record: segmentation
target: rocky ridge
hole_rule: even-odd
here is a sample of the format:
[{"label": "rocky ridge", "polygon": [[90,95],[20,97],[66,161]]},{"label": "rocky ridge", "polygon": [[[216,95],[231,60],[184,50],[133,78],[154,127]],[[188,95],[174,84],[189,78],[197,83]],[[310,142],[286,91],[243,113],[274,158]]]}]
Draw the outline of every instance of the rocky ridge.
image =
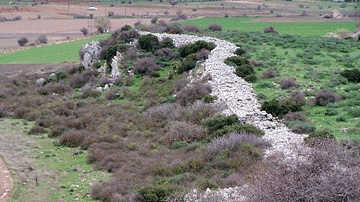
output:
[{"label": "rocky ridge", "polygon": [[[202,76],[209,74],[211,75],[210,83],[212,87],[212,94],[218,97],[218,102],[224,103],[227,107],[224,114],[236,114],[240,120],[258,127],[265,132],[263,138],[271,142],[272,146],[265,151],[265,158],[274,155],[282,155],[284,160],[296,160],[296,154],[294,148],[302,144],[304,136],[292,132],[282,123],[275,118],[265,112],[260,110],[260,105],[253,90],[252,85],[248,83],[243,79],[234,74],[234,68],[225,64],[224,60],[229,57],[234,55],[233,53],[237,48],[235,44],[222,40],[210,37],[202,37],[187,35],[182,35],[151,33],[156,36],[161,40],[168,37],[171,38],[176,46],[180,46],[184,44],[201,40],[216,43],[216,48],[212,50],[208,58],[204,63],[205,71]],[[186,196],[186,201],[203,201],[210,197],[214,197],[220,201],[244,201],[245,197],[242,194],[247,187],[231,187],[233,188],[221,189],[214,191],[207,190],[203,194],[195,190]],[[150,34],[146,32],[141,32],[141,34]]]}]

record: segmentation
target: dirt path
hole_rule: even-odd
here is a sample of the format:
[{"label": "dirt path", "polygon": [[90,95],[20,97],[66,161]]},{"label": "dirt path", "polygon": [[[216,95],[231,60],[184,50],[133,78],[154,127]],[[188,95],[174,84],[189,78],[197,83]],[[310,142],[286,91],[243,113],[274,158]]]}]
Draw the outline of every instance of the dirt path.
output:
[{"label": "dirt path", "polygon": [[6,202],[10,201],[10,194],[13,187],[13,181],[11,177],[10,172],[3,161],[1,157],[0,160],[0,202]]}]

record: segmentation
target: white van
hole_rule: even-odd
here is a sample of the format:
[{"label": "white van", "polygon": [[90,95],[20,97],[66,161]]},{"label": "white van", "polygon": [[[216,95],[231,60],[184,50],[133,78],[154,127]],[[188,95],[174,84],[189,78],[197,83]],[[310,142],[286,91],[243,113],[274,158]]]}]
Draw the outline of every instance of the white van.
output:
[{"label": "white van", "polygon": [[89,6],[89,8],[87,9],[94,11],[98,9],[94,6]]}]

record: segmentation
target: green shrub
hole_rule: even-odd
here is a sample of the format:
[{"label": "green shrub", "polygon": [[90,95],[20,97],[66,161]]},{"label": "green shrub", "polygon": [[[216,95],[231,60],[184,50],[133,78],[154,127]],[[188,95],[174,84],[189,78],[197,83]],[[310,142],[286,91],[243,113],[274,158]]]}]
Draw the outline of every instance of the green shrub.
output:
[{"label": "green shrub", "polygon": [[345,70],[339,74],[347,79],[348,79],[349,82],[353,82],[358,83],[360,82],[360,70],[358,69],[353,69],[349,70]]},{"label": "green shrub", "polygon": [[349,109],[348,108],[348,112],[350,116],[355,117],[360,117],[360,107],[354,107]]},{"label": "green shrub", "polygon": [[245,65],[249,65],[249,60],[247,58],[240,56],[232,56],[228,58],[224,61],[226,64],[234,66],[234,65],[238,66]]},{"label": "green shrub", "polygon": [[245,50],[241,48],[237,48],[234,53],[239,56],[241,56],[245,54],[247,52]]},{"label": "green shrub", "polygon": [[198,184],[198,188],[201,190],[206,190],[207,188],[212,189],[216,189],[220,187],[214,182],[210,181],[206,179],[206,180],[203,181]]},{"label": "green shrub", "polygon": [[295,133],[302,134],[307,134],[315,131],[316,127],[310,123],[306,122],[296,121],[291,121],[289,122],[285,122],[286,124],[290,129],[292,131]]},{"label": "green shrub", "polygon": [[224,116],[226,115],[218,115],[204,121],[203,123],[207,128],[210,132],[214,133],[219,130],[223,129],[225,126],[229,126],[231,125],[240,123],[236,115]]},{"label": "green shrub", "polygon": [[139,42],[141,49],[142,49],[149,52],[153,52],[159,48],[160,47],[159,38],[151,34],[146,34],[148,35],[144,35],[139,38]]},{"label": "green shrub", "polygon": [[161,47],[164,48],[174,48],[175,46],[172,39],[168,37],[166,38],[164,38],[160,43]]},{"label": "green shrub", "polygon": [[333,134],[331,134],[331,132],[327,130],[320,130],[316,131],[309,133],[308,137],[305,139],[308,140],[312,138],[330,139],[334,139],[335,138]]},{"label": "green shrub", "polygon": [[194,43],[189,43],[185,45],[180,47],[178,50],[180,54],[181,57],[185,57],[191,54],[196,53],[201,50],[204,49],[209,50],[209,51],[213,50],[216,46],[214,43],[210,42],[208,42],[200,40],[201,41],[197,41]]},{"label": "green shrub", "polygon": [[157,202],[166,201],[167,198],[176,190],[171,187],[167,186],[156,185],[156,186],[143,187],[138,190],[138,192],[145,200],[146,201]]},{"label": "green shrub", "polygon": [[261,109],[262,110],[266,111],[266,112],[271,114],[274,116],[282,117],[286,114],[290,112],[295,112],[300,111],[302,110],[301,105],[295,104],[297,103],[287,101],[283,103],[280,102],[275,98],[270,101],[266,101],[262,104]]},{"label": "green shrub", "polygon": [[215,131],[214,134],[216,136],[220,136],[234,132],[238,133],[242,133],[253,134],[259,136],[260,136],[264,135],[264,131],[261,130],[255,126],[249,124],[243,123],[235,123],[231,125],[227,125],[222,128]]},{"label": "green shrub", "polygon": [[191,70],[195,68],[197,63],[197,55],[198,54],[194,53],[189,55],[180,63],[182,64],[178,67],[177,72],[177,73],[182,74],[184,72]]},{"label": "green shrub", "polygon": [[347,121],[346,117],[342,116],[340,116],[336,118],[336,121],[339,122],[347,122]]},{"label": "green shrub", "polygon": [[331,109],[327,108],[325,112],[325,115],[328,116],[333,116],[338,115],[338,111],[335,109],[329,108]]}]

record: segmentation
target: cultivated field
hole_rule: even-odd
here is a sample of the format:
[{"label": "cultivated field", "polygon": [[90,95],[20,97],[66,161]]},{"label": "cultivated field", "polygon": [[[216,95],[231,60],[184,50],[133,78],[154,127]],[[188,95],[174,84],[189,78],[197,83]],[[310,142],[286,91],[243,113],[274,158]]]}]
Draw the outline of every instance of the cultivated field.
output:
[{"label": "cultivated field", "polygon": [[[359,39],[348,37],[359,28],[360,17],[350,17],[359,13],[359,3],[334,3],[322,1],[189,1],[172,5],[155,1],[91,2],[73,1],[51,2],[8,2],[0,0],[0,19],[13,19],[20,15],[20,20],[0,22],[0,155],[12,173],[14,188],[11,193],[11,201],[163,201],[167,198],[177,199],[195,188],[202,190],[246,185],[252,187],[243,195],[266,202],[260,193],[267,193],[271,201],[300,197],[300,201],[307,201],[311,198],[327,201],[350,201],[360,197],[359,167],[360,113],[360,66]],[[282,161],[282,153],[265,158],[264,152],[271,144],[262,138],[265,132],[251,124],[251,118],[245,123],[235,116],[218,114],[225,106],[213,103],[219,98],[211,94],[211,77],[207,75],[190,84],[189,75],[195,77],[204,73],[203,63],[215,46],[211,43],[201,42],[178,48],[169,40],[158,41],[153,35],[141,36],[125,24],[146,31],[178,33],[215,37],[237,45],[236,55],[225,60],[226,64],[234,67],[236,75],[245,79],[253,88],[262,109],[284,123],[294,133],[311,135],[305,144],[298,145],[298,155],[308,159],[306,163],[299,161],[290,166]],[[82,45],[94,40],[102,40],[100,60],[93,64],[94,68],[85,70],[79,63],[79,51]],[[118,50],[124,56],[120,64],[121,76],[114,80],[109,80],[109,71],[102,77],[97,68],[109,62]],[[97,34],[93,17],[108,16],[111,24],[110,33]],[[327,19],[321,17],[334,11],[340,11],[342,17]],[[34,41],[44,34],[48,39],[48,44],[39,44]],[[19,47],[18,40],[26,36],[30,41],[23,47]],[[80,32],[81,27],[90,30],[89,37]],[[138,38],[136,46],[125,43]],[[335,38],[322,37],[332,31]],[[184,19],[175,24],[169,23],[173,19]],[[334,168],[334,164],[342,165],[342,169]],[[88,10],[89,6],[95,6],[97,10]],[[310,146],[313,150],[301,150]],[[38,78],[44,78],[42,85]],[[309,193],[301,196],[302,191]]]}]

